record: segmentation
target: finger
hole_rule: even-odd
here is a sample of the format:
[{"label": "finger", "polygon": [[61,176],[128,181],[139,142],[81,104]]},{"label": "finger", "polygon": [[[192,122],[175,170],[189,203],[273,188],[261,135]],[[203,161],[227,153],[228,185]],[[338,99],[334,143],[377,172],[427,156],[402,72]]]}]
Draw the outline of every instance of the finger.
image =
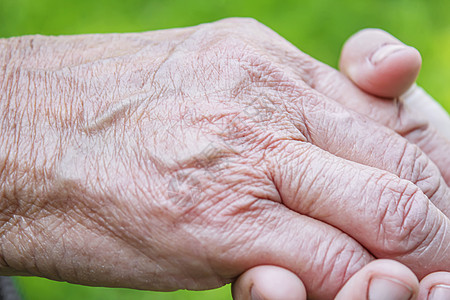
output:
[{"label": "finger", "polygon": [[[289,93],[282,95],[284,99],[292,99],[293,94],[298,96],[296,103],[278,102],[282,106],[289,106],[289,113],[297,116],[299,120],[295,124],[308,135],[308,126],[301,125],[305,118],[309,121],[315,121],[308,115],[312,110],[316,123],[315,130],[321,129],[321,133],[335,133],[330,128],[335,127],[344,137],[352,124],[345,124],[349,118],[342,117],[343,126],[330,122],[326,128],[322,122],[332,119],[324,117],[323,112],[329,109],[331,105],[316,100],[321,97],[314,93],[304,93],[295,91],[296,86],[311,88],[346,107],[368,117],[382,125],[390,128],[413,143],[424,147],[424,152],[438,168],[434,166],[427,170],[434,169],[444,174],[434,178],[430,178],[424,182],[418,183],[427,196],[434,194],[434,190],[443,176],[446,183],[450,185],[450,159],[447,154],[450,150],[450,143],[439,135],[436,129],[428,123],[426,119],[405,109],[403,105],[398,105],[394,101],[370,95],[364,92],[355,85],[343,74],[303,53],[287,42],[279,39],[271,38],[275,43],[265,50],[272,60],[283,66],[283,71],[289,74],[293,78],[297,78],[296,82],[282,82],[288,87]],[[370,153],[371,149],[361,148],[361,144],[374,138],[368,139],[373,133],[375,126],[371,125],[372,129],[361,132],[356,143],[346,144],[360,153]],[[440,199],[436,204],[442,209],[449,210],[450,202],[444,194],[438,192],[438,196],[431,197],[433,201]],[[324,139],[335,143],[341,150],[346,143],[333,136],[323,134]],[[345,158],[380,168],[385,168],[386,164],[373,164],[358,157],[352,158],[346,155]],[[393,151],[390,146],[383,155],[384,161],[389,160],[391,153],[397,154],[402,145],[395,145],[400,147]],[[391,169],[385,169],[405,179],[410,180],[411,176],[391,171],[396,162],[390,161]],[[385,144],[392,140],[389,138],[384,141],[383,145],[379,145],[377,151],[382,153]],[[404,161],[397,165],[400,169],[404,166],[411,165],[405,157]],[[421,161],[428,164],[430,159],[426,158]],[[379,153],[371,157],[376,159],[380,158]],[[333,110],[339,116],[342,110]],[[414,148],[409,146],[406,150],[410,151]],[[418,165],[414,164],[415,172],[417,169]],[[408,168],[403,168],[403,172],[408,171]],[[309,101],[313,105],[307,105]],[[378,30],[378,34],[383,32]]]},{"label": "finger", "polygon": [[[340,61],[340,69],[361,89],[374,95],[392,98],[399,98],[401,102],[399,107],[396,103],[362,95],[352,91],[352,86],[346,85],[347,92],[338,93],[337,100],[355,109],[392,128],[420,147],[439,167],[447,183],[450,183],[450,158],[448,154],[450,150],[450,119],[446,111],[422,89],[413,84],[420,68],[420,56],[416,50],[405,45],[386,32],[375,29],[367,29],[357,33],[348,40],[342,50]],[[380,57],[379,53],[386,54],[385,59],[373,64],[373,57]],[[350,97],[358,98],[360,103],[354,103],[345,98]],[[409,87],[413,85],[405,94],[405,87]],[[373,109],[364,109],[365,105]]]},{"label": "finger", "polygon": [[[352,36],[344,45],[341,53],[340,62],[340,71],[345,74],[361,89],[371,94],[393,99],[400,97],[406,108],[422,116],[440,132],[442,136],[447,137],[450,141],[450,119],[447,112],[429,95],[421,88],[417,86],[414,82],[420,68],[421,60],[419,52],[413,48],[405,45],[387,32],[377,29],[365,29]],[[373,57],[380,57],[379,53],[382,53],[387,57],[376,64],[373,63]],[[372,84],[371,88],[365,87]],[[407,86],[407,90],[403,87]]]},{"label": "finger", "polygon": [[297,275],[286,269],[275,266],[265,265],[252,268],[244,273],[232,284],[232,291],[233,299],[238,300],[279,300],[283,299],[288,300],[307,300],[306,291],[303,283]]},{"label": "finger", "polygon": [[[450,119],[446,111],[431,97],[422,89],[418,87],[414,83],[420,69],[421,61],[419,52],[415,49],[405,45],[387,32],[377,29],[365,29],[352,36],[345,44],[342,50],[340,60],[340,70],[345,74],[361,89],[371,94],[383,97],[392,98],[401,97],[405,105],[410,109],[426,118],[431,124],[450,140]],[[386,55],[385,60],[382,60],[375,64],[373,62],[375,56],[379,61],[380,53]]]},{"label": "finger", "polygon": [[406,93],[399,98],[402,103],[404,110],[410,114],[426,120],[425,122],[430,125],[425,126],[420,130],[414,130],[405,134],[406,138],[420,147],[432,160],[436,162],[439,167],[441,173],[447,184],[450,184],[450,157],[448,154],[450,150],[450,118],[447,112],[430,96],[421,88],[414,84]]},{"label": "finger", "polygon": [[420,283],[420,289],[419,293],[418,300],[443,300],[450,299],[450,272],[437,272],[429,275],[422,279]]},{"label": "finger", "polygon": [[433,126],[437,129],[441,136],[447,138],[450,142],[450,119],[449,115],[445,109],[423,89],[415,84],[413,84],[407,92],[400,96],[400,101],[402,102],[406,109],[411,111],[418,115],[420,115],[424,118]]},{"label": "finger", "polygon": [[337,228],[351,236],[377,257],[395,259],[407,265],[420,277],[438,270],[450,270],[450,221],[428,199],[417,186],[388,172],[342,159],[331,154],[311,144],[295,141],[281,141],[272,150],[266,153],[268,168],[284,205],[303,215],[307,215]]},{"label": "finger", "polygon": [[418,293],[419,287],[419,283],[414,273],[405,266],[393,260],[386,260],[380,259],[370,263],[354,274],[339,292],[334,300],[341,300],[356,299],[361,300],[365,299],[374,300],[382,299],[389,300],[406,300],[413,299]]},{"label": "finger", "polygon": [[[353,274],[374,259],[359,243],[337,229],[320,221],[299,214],[274,201],[258,199],[244,211],[240,209],[238,214],[240,222],[236,222],[222,226],[229,230],[236,224],[240,224],[224,239],[222,235],[212,235],[208,234],[200,238],[205,243],[219,245],[210,255],[219,256],[221,261],[225,262],[226,269],[219,268],[213,265],[214,269],[222,274],[229,273],[231,277],[235,276],[234,271],[239,270],[243,272],[257,266],[264,265],[279,266],[296,274],[303,282],[309,297],[313,299],[329,299],[335,296],[339,289],[349,278]],[[223,210],[225,214],[230,214],[230,206]],[[241,220],[249,220],[243,226]],[[219,215],[215,217],[222,219]]]},{"label": "finger", "polygon": [[352,36],[345,44],[342,50],[340,61],[340,70],[350,78],[361,89],[371,94],[382,97],[391,98],[397,97],[404,93],[415,81],[421,66],[421,57],[419,52],[415,48],[407,46],[391,35],[384,31],[377,29],[364,29]]},{"label": "finger", "polygon": [[[288,88],[280,89],[280,93],[270,99],[275,104],[286,109],[293,123],[303,134],[307,141],[316,145],[323,149],[343,158],[388,171],[402,178],[417,184],[436,206],[449,216],[450,212],[450,190],[440,172],[446,167],[440,158],[450,151],[450,145],[432,135],[426,135],[432,127],[427,126],[426,120],[420,121],[410,116],[399,117],[396,111],[392,109],[393,102],[368,95],[353,85],[346,77],[335,70],[316,61],[294,48],[285,45],[287,54],[279,58],[290,75],[295,74],[291,80],[281,83]],[[385,127],[387,125],[412,139],[416,136],[424,141],[425,148],[435,161],[441,164],[439,169],[428,156],[416,146]],[[349,105],[352,108],[360,108],[358,111],[383,124],[372,122],[348,109]],[[346,108],[332,100],[339,100]],[[450,165],[446,172],[450,172]]]},{"label": "finger", "polygon": [[416,184],[431,201],[448,216],[450,215],[450,190],[437,167],[418,147],[395,133],[391,130],[341,106],[335,102],[315,91],[311,90],[293,98],[291,95],[291,101],[284,103],[294,124],[304,136],[306,140],[322,149],[342,158],[383,170]]}]

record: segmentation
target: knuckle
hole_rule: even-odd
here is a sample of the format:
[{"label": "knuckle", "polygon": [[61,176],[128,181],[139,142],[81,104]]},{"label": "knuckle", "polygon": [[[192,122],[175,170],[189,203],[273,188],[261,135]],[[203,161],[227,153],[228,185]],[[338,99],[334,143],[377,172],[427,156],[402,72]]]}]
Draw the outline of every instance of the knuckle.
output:
[{"label": "knuckle", "polygon": [[421,152],[416,146],[409,143],[405,141],[403,147],[402,151],[399,155],[398,164],[398,169],[397,173],[398,173],[400,177],[404,178],[412,182],[421,174],[424,167],[424,163],[426,162],[422,157]]},{"label": "knuckle", "polygon": [[[220,42],[217,44],[226,49],[233,49],[237,46],[241,46],[237,49],[249,49],[254,48],[263,49],[265,46],[274,44],[274,39],[278,40],[283,39],[272,30],[263,24],[252,18],[230,18],[215,22],[211,25],[214,29],[214,37],[208,36],[208,38]],[[210,31],[207,27],[204,31]]]},{"label": "knuckle", "polygon": [[211,26],[214,30],[215,38],[217,40],[229,39],[231,38],[248,39],[252,37],[251,33],[256,31],[260,31],[263,26],[265,26],[253,19],[241,18],[228,18],[213,23],[208,26],[205,26],[205,31],[210,31],[210,28],[207,27]]},{"label": "knuckle", "polygon": [[262,25],[260,22],[253,18],[249,17],[232,17],[230,18],[225,18],[214,23],[219,24],[227,24],[239,26],[246,25],[256,26],[260,26]]},{"label": "knuckle", "polygon": [[423,193],[431,199],[441,187],[441,175],[437,168],[431,161],[425,153],[420,150],[417,146],[409,143],[405,143],[404,150],[400,157],[399,169],[398,173],[400,177],[410,181],[423,191]]},{"label": "knuckle", "polygon": [[370,261],[370,256],[365,252],[361,251],[352,243],[348,241],[348,236],[342,234],[336,236],[334,239],[321,243],[318,248],[316,253],[320,253],[314,257],[317,264],[313,266],[322,270],[321,275],[314,278],[313,286],[317,289],[325,289],[331,292],[337,292],[340,287],[355,273]]},{"label": "knuckle", "polygon": [[427,218],[429,207],[429,200],[418,187],[410,182],[403,180],[396,181],[389,181],[385,184],[381,194],[381,198],[378,210],[378,227],[377,238],[379,247],[377,255],[385,257],[395,257],[413,251],[423,244],[427,237],[429,231]]}]

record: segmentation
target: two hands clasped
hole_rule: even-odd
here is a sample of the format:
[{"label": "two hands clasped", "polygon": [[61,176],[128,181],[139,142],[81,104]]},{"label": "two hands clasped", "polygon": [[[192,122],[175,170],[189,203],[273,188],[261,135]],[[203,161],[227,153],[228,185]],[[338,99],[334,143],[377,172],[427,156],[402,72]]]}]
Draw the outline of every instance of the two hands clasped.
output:
[{"label": "two hands clasped", "polygon": [[0,273],[4,275],[33,275],[89,285],[114,286],[153,290],[211,289],[234,281],[233,296],[237,299],[390,299],[450,299],[450,122],[447,114],[421,89],[413,84],[422,64],[419,53],[381,30],[363,30],[349,39],[343,48],[339,72],[304,54],[268,28],[250,19],[230,19],[194,27],[142,33],[53,37],[32,36],[0,40],[0,223]]}]

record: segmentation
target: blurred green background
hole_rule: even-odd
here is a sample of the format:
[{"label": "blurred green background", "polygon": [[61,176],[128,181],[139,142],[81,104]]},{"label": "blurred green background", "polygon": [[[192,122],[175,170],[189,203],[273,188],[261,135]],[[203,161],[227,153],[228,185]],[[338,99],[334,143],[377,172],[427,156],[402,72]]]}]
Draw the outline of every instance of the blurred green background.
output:
[{"label": "blurred green background", "polygon": [[[336,67],[341,46],[346,39],[357,30],[368,27],[375,27],[387,30],[403,41],[419,49],[423,57],[423,67],[418,82],[450,111],[450,0],[357,0],[249,0],[167,0],[163,1],[151,0],[79,0],[75,1],[53,0],[0,0],[0,37],[6,37],[29,34],[48,34],[52,35],[67,34],[143,31],[167,28],[189,26],[233,16],[253,17],[272,28],[305,52],[328,64]],[[228,286],[215,291],[197,292],[180,291],[171,293],[162,293],[135,291],[124,289],[115,289],[84,287],[36,278],[18,278],[17,280],[26,298],[30,300],[47,299],[112,299],[232,299]]]}]

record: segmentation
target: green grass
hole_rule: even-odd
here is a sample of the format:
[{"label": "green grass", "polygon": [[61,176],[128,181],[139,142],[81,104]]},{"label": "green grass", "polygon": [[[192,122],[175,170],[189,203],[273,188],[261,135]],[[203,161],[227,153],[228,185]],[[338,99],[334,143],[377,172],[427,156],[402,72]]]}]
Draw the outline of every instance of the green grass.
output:
[{"label": "green grass", "polygon": [[41,278],[33,277],[21,277],[16,279],[21,292],[25,299],[32,300],[89,300],[93,299],[98,300],[150,300],[186,300],[190,299],[201,300],[226,300],[231,299],[231,294],[229,286],[214,290],[198,292],[190,291],[179,291],[166,293],[160,292],[152,292],[127,289],[89,287],[71,284],[63,282],[57,282]]},{"label": "green grass", "polygon": [[[233,16],[253,17],[274,29],[305,52],[333,66],[337,65],[340,48],[346,38],[361,28],[374,27],[385,29],[407,43],[419,49],[423,57],[424,65],[418,82],[446,107],[450,111],[450,1],[444,0],[356,0],[258,0],[252,1],[236,0],[91,0],[65,1],[61,0],[0,0],[0,37],[39,33],[52,35],[90,33],[143,31],[166,28],[188,26]],[[207,292],[191,292],[181,291],[170,293],[143,292],[124,289],[93,288],[55,282],[37,278],[19,278],[18,281],[27,299],[35,300],[44,299],[164,299],[231,299],[229,287]]]}]

